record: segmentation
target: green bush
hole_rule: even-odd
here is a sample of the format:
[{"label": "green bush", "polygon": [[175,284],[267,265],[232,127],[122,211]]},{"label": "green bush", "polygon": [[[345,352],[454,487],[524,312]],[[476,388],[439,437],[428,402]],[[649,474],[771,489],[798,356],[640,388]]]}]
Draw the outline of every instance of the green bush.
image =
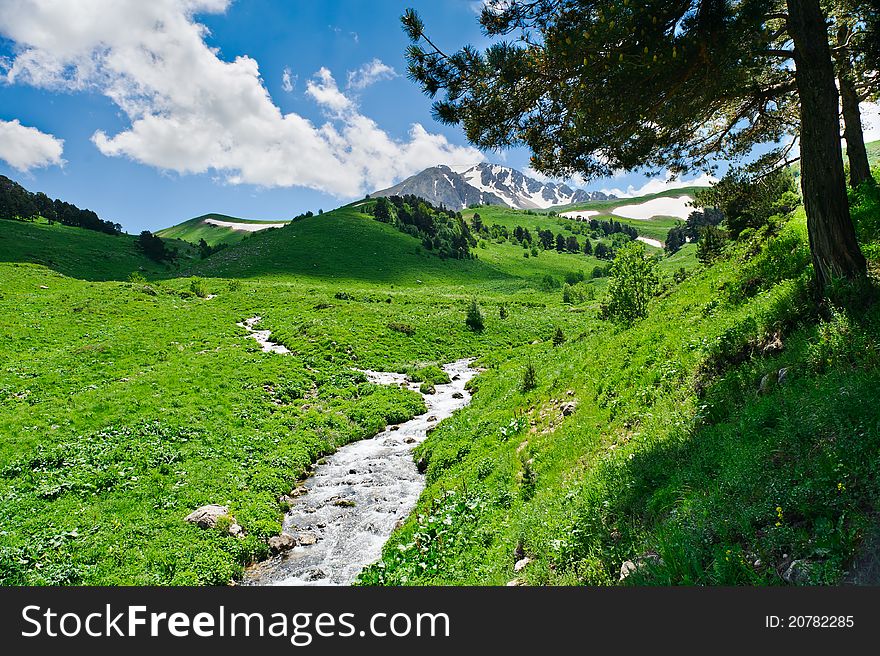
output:
[{"label": "green bush", "polygon": [[541,280],[541,286],[544,290],[549,291],[557,289],[561,287],[560,281],[554,276],[550,274],[545,274]]},{"label": "green bush", "polygon": [[554,333],[552,340],[553,345],[557,347],[562,345],[566,340],[565,335],[561,327],[557,327]]},{"label": "green bush", "polygon": [[484,317],[482,311],[477,303],[476,299],[472,299],[468,307],[465,323],[468,328],[476,332],[482,331],[484,328]]},{"label": "green bush", "polygon": [[441,368],[435,365],[427,366],[412,370],[407,373],[408,377],[414,382],[427,383],[431,385],[447,384],[451,382],[449,375]]},{"label": "green bush", "polygon": [[623,323],[630,323],[647,315],[648,305],[659,283],[658,266],[656,259],[645,254],[644,246],[639,242],[632,242],[619,250],[611,266],[611,279],[606,299],[601,306],[601,317]]},{"label": "green bush", "polygon": [[532,390],[537,387],[537,371],[531,359],[529,359],[524,370],[521,388],[524,393]]},{"label": "green bush", "polygon": [[210,293],[206,283],[200,278],[196,278],[191,279],[190,287],[190,291],[198,297],[201,298],[206,298]]},{"label": "green bush", "polygon": [[404,334],[408,336],[415,334],[415,330],[410,324],[394,322],[391,322],[386,325],[390,330]]}]

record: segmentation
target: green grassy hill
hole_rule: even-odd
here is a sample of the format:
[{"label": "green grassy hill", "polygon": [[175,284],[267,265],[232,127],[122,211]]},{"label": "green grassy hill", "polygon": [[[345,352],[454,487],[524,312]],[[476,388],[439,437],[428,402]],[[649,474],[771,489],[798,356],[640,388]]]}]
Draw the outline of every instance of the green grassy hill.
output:
[{"label": "green grassy hill", "polygon": [[591,201],[563,206],[554,207],[547,210],[538,210],[543,213],[552,212],[564,212],[582,210],[594,210],[599,211],[604,215],[613,215],[613,209],[620,206],[645,202],[658,198],[663,198],[678,197],[684,195],[693,196],[694,192],[705,187],[685,187],[665,190],[657,193],[643,195],[638,197]]},{"label": "green grassy hill", "polygon": [[[621,564],[632,560],[637,570],[624,583],[762,584],[838,582],[875,524],[880,505],[879,308],[827,307],[819,314],[806,291],[810,263],[801,212],[776,236],[733,246],[712,267],[697,264],[692,243],[659,264],[660,282],[646,318],[627,325],[606,322],[599,311],[609,279],[570,276],[606,264],[586,255],[542,251],[535,257],[515,243],[482,239],[470,260],[442,260],[424,249],[420,241],[349,206],[259,233],[203,260],[188,260],[178,272],[139,261],[130,237],[0,220],[0,499],[0,584],[224,584],[238,577],[246,564],[269,554],[266,540],[280,530],[286,495],[325,453],[424,411],[422,400],[405,389],[371,386],[357,369],[403,371],[471,356],[486,370],[473,381],[474,403],[440,424],[415,454],[427,460],[427,487],[416,512],[386,545],[382,565],[366,571],[362,582],[391,584],[618,583]],[[186,524],[182,517],[207,502],[226,504],[247,535],[243,539]],[[575,222],[533,213],[483,207],[484,222],[568,232]],[[864,198],[854,213],[862,242],[874,267],[880,255],[877,199]],[[238,322],[253,316],[292,352],[285,356],[263,353]],[[464,316],[475,298],[486,320],[480,332],[467,328]],[[524,371],[530,362],[537,368],[537,387],[523,390]],[[561,283],[568,273],[576,295],[565,303]],[[150,281],[123,282],[143,265]],[[522,553],[532,559],[524,570],[513,572]]]},{"label": "green grassy hill", "polygon": [[210,213],[189,220],[171,227],[165,228],[155,233],[161,237],[177,239],[196,244],[202,239],[211,246],[215,246],[220,243],[235,244],[255,233],[231,227],[214,225],[206,221],[213,220],[228,223],[243,224],[258,227],[262,225],[276,225],[287,221],[263,221],[238,218],[216,213]]},{"label": "green grassy hill", "polygon": [[[498,584],[618,584],[623,563],[633,564],[626,584],[728,584],[833,583],[853,574],[849,564],[863,540],[873,535],[880,496],[880,409],[871,401],[880,387],[880,307],[832,310],[825,318],[816,315],[805,285],[809,276],[804,214],[800,212],[779,236],[765,243],[743,244],[716,266],[700,269],[656,299],[646,320],[615,328],[589,320],[560,347],[546,341],[484,358],[490,370],[478,379],[474,402],[434,432],[415,454],[426,461],[429,487],[405,526],[387,543],[382,561],[362,574],[362,583],[393,585]],[[523,390],[524,373],[529,362],[539,363],[537,389]],[[860,214],[866,239],[880,209],[870,204]],[[526,556],[531,562],[518,573],[513,564]],[[866,250],[877,253],[875,232]]]},{"label": "green grassy hill", "polygon": [[138,272],[147,277],[170,276],[182,263],[196,257],[193,247],[188,243],[172,239],[166,239],[167,246],[178,251],[181,260],[175,265],[160,264],[148,258],[136,247],[134,235],[112,235],[86,229],[42,222],[7,220],[0,219],[0,263],[32,263],[41,265],[70,277],[86,280],[126,280],[132,272]]}]

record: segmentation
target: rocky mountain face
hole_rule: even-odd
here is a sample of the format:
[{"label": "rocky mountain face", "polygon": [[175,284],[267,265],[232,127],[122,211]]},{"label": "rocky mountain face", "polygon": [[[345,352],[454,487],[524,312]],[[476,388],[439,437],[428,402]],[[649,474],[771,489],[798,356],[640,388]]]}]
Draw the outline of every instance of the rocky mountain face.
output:
[{"label": "rocky mountain face", "polygon": [[451,209],[462,209],[472,205],[500,205],[518,209],[545,209],[560,205],[613,198],[601,192],[589,192],[579,189],[573,189],[567,185],[535,180],[512,168],[482,163],[471,167],[455,169],[444,165],[428,168],[392,187],[372,193],[371,197],[412,194],[423,198],[435,205],[442,205]]}]

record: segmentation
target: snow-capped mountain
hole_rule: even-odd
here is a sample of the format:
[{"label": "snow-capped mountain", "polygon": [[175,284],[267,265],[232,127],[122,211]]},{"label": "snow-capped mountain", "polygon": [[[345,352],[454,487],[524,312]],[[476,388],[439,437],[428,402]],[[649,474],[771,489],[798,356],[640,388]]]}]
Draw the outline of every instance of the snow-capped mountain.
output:
[{"label": "snow-capped mountain", "polygon": [[435,205],[442,205],[451,209],[462,209],[474,204],[491,205],[502,205],[518,209],[545,209],[556,206],[593,200],[604,200],[615,197],[599,192],[589,192],[579,189],[573,189],[564,184],[546,183],[533,179],[514,169],[497,165],[482,163],[474,166],[456,169],[443,165],[427,169],[390,188],[374,192],[371,197],[413,194],[423,198]]}]

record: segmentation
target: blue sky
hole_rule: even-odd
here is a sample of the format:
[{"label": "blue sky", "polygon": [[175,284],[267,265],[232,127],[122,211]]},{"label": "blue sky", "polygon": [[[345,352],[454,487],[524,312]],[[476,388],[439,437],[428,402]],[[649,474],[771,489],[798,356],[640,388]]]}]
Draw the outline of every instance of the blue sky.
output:
[{"label": "blue sky", "polygon": [[[94,210],[103,218],[122,223],[127,232],[164,227],[207,212],[262,219],[286,219],[306,210],[329,209],[437,163],[473,164],[481,158],[524,170],[529,156],[523,149],[481,154],[471,149],[458,128],[440,125],[430,118],[430,102],[405,75],[404,51],[408,43],[397,19],[408,5],[419,9],[433,38],[451,50],[467,43],[482,45],[475,0],[394,1],[174,0],[0,0],[0,172],[28,187]],[[640,187],[647,178],[630,174],[613,180],[592,181],[589,189]]]}]

